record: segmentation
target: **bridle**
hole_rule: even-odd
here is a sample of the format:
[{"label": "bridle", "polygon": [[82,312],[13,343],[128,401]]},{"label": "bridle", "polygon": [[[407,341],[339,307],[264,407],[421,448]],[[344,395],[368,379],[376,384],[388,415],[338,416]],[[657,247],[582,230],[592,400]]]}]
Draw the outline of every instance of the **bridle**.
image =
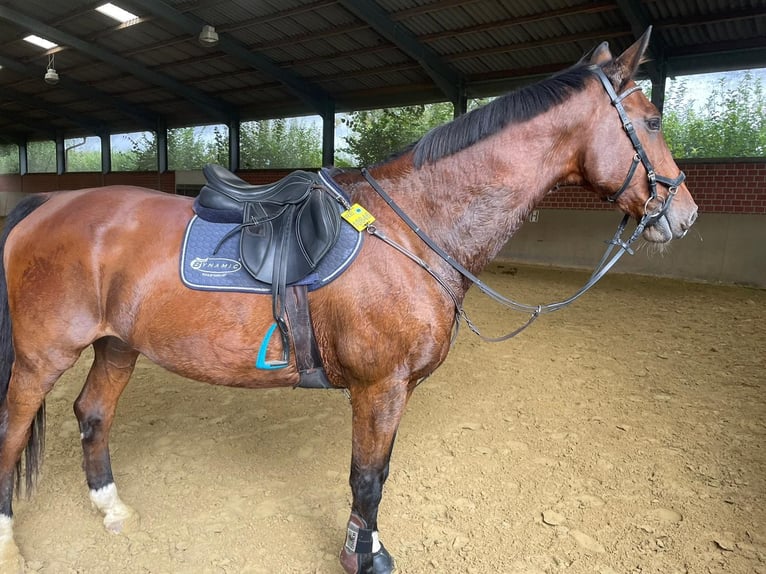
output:
[{"label": "bridle", "polygon": [[[635,152],[631,166],[621,187],[613,194],[608,197],[607,201],[614,203],[628,189],[639,164],[644,166],[648,179],[650,194],[644,205],[644,212],[639,223],[639,230],[636,237],[648,226],[657,221],[664,216],[676,194],[678,188],[685,179],[685,175],[683,171],[674,179],[656,174],[651,162],[648,157],[622,104],[623,100],[633,93],[641,90],[640,86],[635,86],[626,90],[618,95],[601,67],[596,64],[588,67],[600,80],[619,116],[624,130],[632,143]],[[668,186],[668,195],[663,199],[659,198],[657,191],[657,182]],[[651,208],[656,202],[656,207]]]},{"label": "bridle", "polygon": [[[427,246],[480,290],[496,301],[510,308],[531,314],[528,320],[518,328],[500,337],[485,337],[467,316],[458,297],[447,281],[433,269],[421,258],[390,238],[373,224],[367,226],[367,232],[380,239],[415,262],[433,277],[453,300],[455,307],[455,337],[462,317],[470,329],[485,341],[498,342],[512,338],[528,327],[540,315],[556,311],[571,304],[604,276],[625,253],[635,254],[630,245],[637,240],[646,227],[654,223],[664,216],[676,194],[678,186],[686,179],[683,171],[674,179],[656,174],[648,157],[622,104],[622,100],[641,88],[637,85],[618,95],[600,66],[593,65],[588,67],[600,80],[619,116],[624,130],[632,143],[635,153],[627,175],[621,187],[613,194],[608,197],[607,201],[614,203],[629,187],[639,164],[643,165],[647,174],[650,194],[644,205],[644,212],[634,231],[628,239],[623,242],[622,235],[631,215],[625,214],[606,250],[586,284],[570,297],[554,303],[534,306],[517,302],[504,296],[492,289],[447,253],[416,225],[377,182],[365,167],[361,171],[363,177],[390,207]],[[657,193],[657,182],[668,187],[668,195],[663,199]],[[611,255],[616,246],[620,250]]]}]

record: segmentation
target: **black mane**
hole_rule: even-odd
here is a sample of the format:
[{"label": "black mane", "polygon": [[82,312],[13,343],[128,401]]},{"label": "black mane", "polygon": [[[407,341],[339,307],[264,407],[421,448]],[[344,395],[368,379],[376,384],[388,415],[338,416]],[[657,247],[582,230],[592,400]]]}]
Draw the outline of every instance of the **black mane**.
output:
[{"label": "black mane", "polygon": [[570,94],[580,91],[584,88],[586,80],[591,74],[586,66],[578,64],[547,79],[512,92],[498,98],[486,105],[461,116],[449,123],[434,128],[414,144],[414,164],[416,168],[456,153],[501,130],[507,125],[514,122],[522,122],[533,118],[565,100]]}]

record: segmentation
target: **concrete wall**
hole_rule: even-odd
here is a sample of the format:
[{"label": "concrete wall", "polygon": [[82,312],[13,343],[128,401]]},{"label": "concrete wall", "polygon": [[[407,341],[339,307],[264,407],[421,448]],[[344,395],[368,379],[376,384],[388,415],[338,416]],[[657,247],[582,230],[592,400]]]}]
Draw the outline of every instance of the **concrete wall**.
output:
[{"label": "concrete wall", "polygon": [[[685,238],[674,241],[662,248],[640,241],[635,256],[625,254],[612,271],[653,275],[714,282],[745,284],[766,288],[766,215],[703,213]],[[616,212],[541,209],[537,223],[526,222],[500,253],[499,257],[517,262],[564,267],[593,268],[606,248],[605,241],[611,238],[622,216]],[[629,224],[630,232],[636,224]]]},{"label": "concrete wall", "polygon": [[[647,244],[633,257],[625,255],[616,267],[616,271],[665,276],[713,282],[732,283],[766,287],[766,160],[759,158],[748,160],[688,160],[677,162],[687,176],[687,184],[699,207],[700,217],[685,239],[672,242],[663,250]],[[605,247],[603,242],[611,238],[621,217],[610,205],[599,201],[591,194],[580,188],[570,187],[552,192],[540,205],[538,223],[527,222],[501,252],[501,257],[520,262],[576,268],[594,267]]]}]

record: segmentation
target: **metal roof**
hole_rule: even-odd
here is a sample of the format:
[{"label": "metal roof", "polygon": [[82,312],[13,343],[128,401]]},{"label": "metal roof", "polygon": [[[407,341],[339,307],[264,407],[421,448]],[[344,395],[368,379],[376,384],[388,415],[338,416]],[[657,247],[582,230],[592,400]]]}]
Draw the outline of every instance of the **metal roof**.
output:
[{"label": "metal roof", "polygon": [[[0,0],[0,139],[10,142],[26,138],[85,135],[311,114],[328,115],[336,112],[497,94],[569,66],[604,39],[617,54],[631,43],[652,24],[651,61],[645,71],[654,77],[766,66],[766,0],[504,0],[259,0],[117,0],[113,2],[137,15],[138,20],[121,25],[94,10],[102,3],[85,0]],[[196,38],[204,24],[214,26],[220,39],[215,47],[203,47]],[[34,33],[60,45],[47,51],[22,40]],[[61,81],[52,86],[43,81],[50,56]]]}]

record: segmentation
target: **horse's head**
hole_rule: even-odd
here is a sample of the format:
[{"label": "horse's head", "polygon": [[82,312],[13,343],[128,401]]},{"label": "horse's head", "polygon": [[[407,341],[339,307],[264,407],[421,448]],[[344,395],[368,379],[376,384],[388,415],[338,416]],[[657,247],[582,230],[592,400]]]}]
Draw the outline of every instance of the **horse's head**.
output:
[{"label": "horse's head", "polygon": [[649,241],[663,243],[684,236],[697,217],[697,207],[684,182],[685,176],[673,159],[661,131],[661,116],[658,110],[646,97],[635,83],[633,77],[643,57],[648,44],[651,28],[643,36],[617,58],[613,58],[606,43],[602,43],[592,54],[587,64],[593,72],[595,80],[591,87],[600,103],[592,113],[591,129],[593,134],[584,154],[582,167],[588,184],[603,198],[615,203],[622,211],[635,217],[643,228],[643,237]]}]

